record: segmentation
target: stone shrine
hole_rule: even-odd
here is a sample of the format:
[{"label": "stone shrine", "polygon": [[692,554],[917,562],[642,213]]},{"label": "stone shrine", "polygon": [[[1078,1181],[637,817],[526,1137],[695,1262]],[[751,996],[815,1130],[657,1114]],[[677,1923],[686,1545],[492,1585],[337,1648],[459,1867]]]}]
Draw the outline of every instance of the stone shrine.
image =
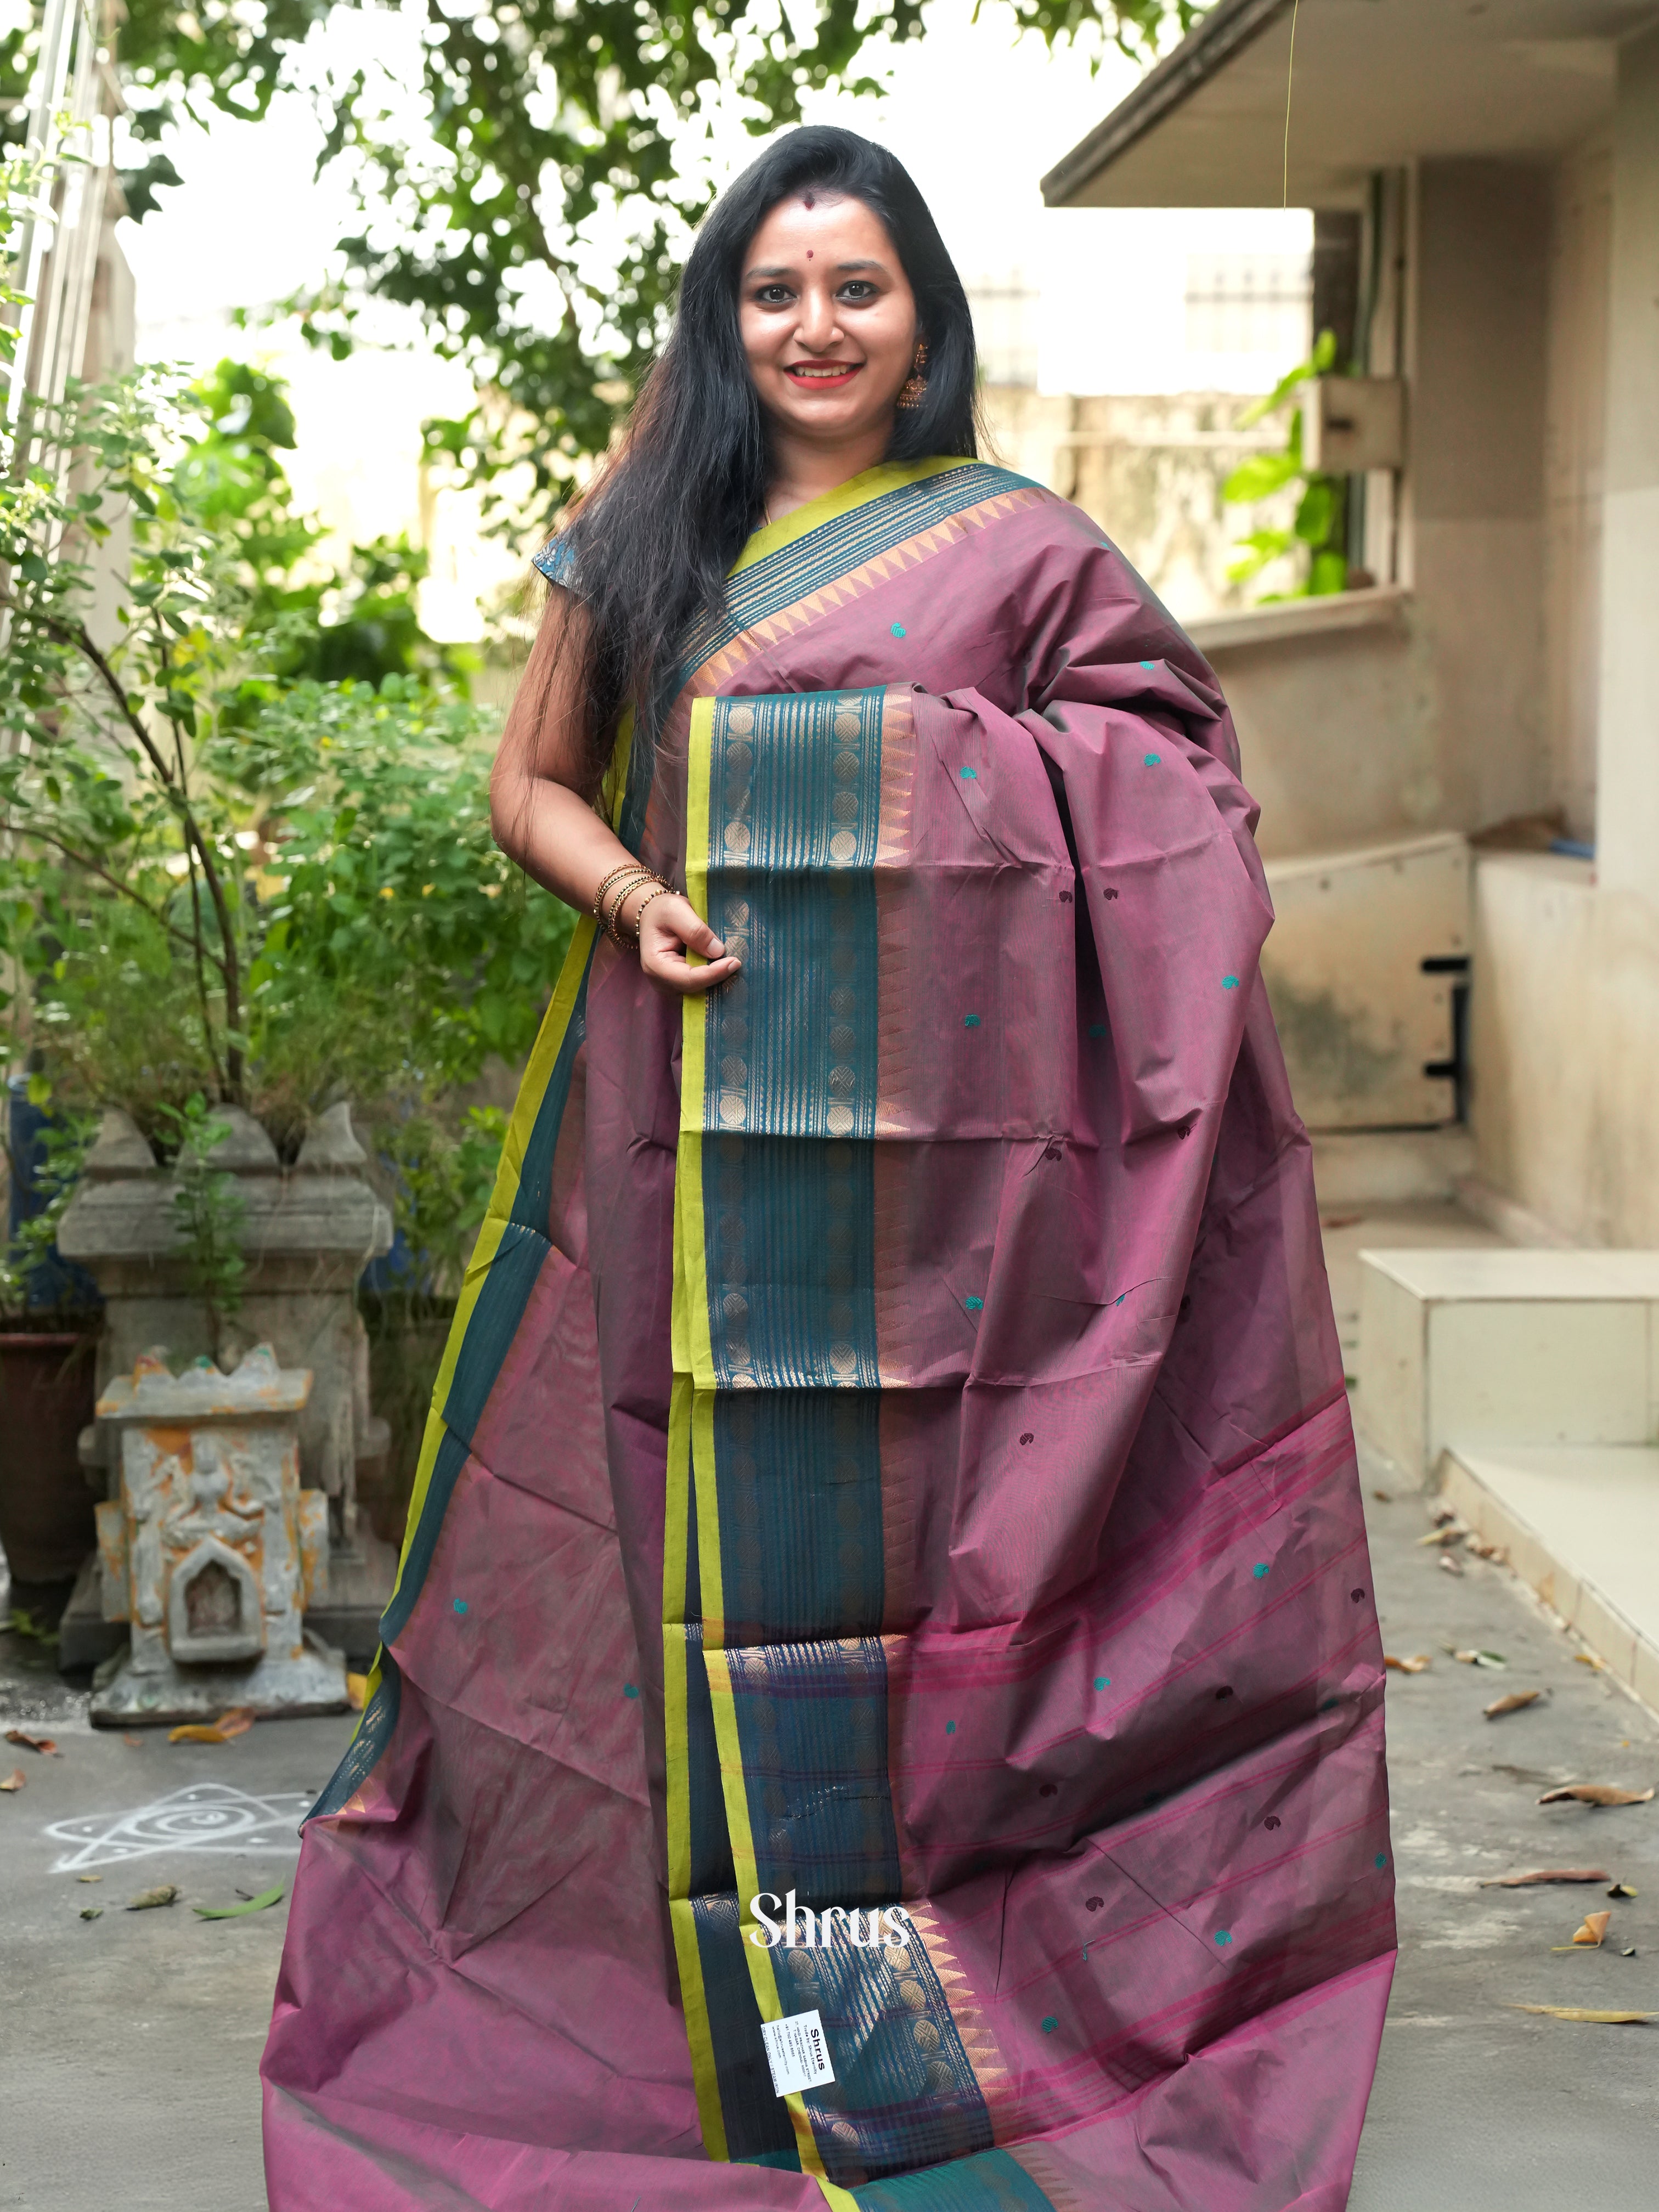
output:
[{"label": "stone shrine", "polygon": [[[301,1480],[327,1499],[331,1556],[327,1598],[311,1626],[356,1659],[369,1657],[396,1573],[396,1555],[357,1515],[357,1468],[387,1451],[387,1426],[370,1408],[368,1339],[355,1295],[364,1267],[392,1245],[390,1211],[361,1172],[368,1164],[352,1127],[349,1106],[341,1102],[317,1119],[291,1166],[284,1167],[267,1132],[240,1107],[216,1106],[228,1131],[210,1158],[214,1168],[235,1177],[243,1213],[240,1237],[246,1261],[242,1308],[232,1326],[241,1344],[267,1342],[284,1365],[309,1370],[313,1386],[298,1422]],[[210,1352],[205,1312],[179,1255],[174,1181],[127,1113],[109,1107],[58,1235],[58,1249],[91,1271],[106,1301],[96,1375],[100,1389],[130,1374],[147,1346],[163,1342],[185,1358]],[[94,1578],[85,1573],[61,1625],[61,1664],[92,1664],[112,1650],[112,1633],[100,1613]],[[82,1459],[97,1494],[113,1498],[118,1478],[112,1432],[101,1415],[82,1441]]]},{"label": "stone shrine", "polygon": [[130,1651],[95,1687],[90,1717],[104,1726],[209,1719],[232,1705],[273,1715],[339,1710],[348,1703],[343,1657],[303,1627],[304,1611],[327,1595],[329,1502],[322,1491],[300,1488],[299,1428],[313,1382],[307,1370],[281,1370],[270,1346],[260,1345],[228,1376],[204,1358],[175,1377],[162,1350],[148,1352],[98,1401],[97,1413],[118,1440],[118,1495],[97,1505],[102,1615],[131,1626]]}]

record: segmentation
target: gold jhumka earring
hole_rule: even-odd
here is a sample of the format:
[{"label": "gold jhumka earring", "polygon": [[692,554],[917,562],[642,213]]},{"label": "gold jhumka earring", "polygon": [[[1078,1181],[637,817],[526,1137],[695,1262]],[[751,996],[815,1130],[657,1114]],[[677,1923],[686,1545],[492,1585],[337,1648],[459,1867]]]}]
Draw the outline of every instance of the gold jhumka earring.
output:
[{"label": "gold jhumka earring", "polygon": [[926,395],[927,386],[925,373],[928,355],[927,342],[923,339],[919,341],[910,375],[898,393],[896,404],[902,408],[913,409],[921,404]]}]

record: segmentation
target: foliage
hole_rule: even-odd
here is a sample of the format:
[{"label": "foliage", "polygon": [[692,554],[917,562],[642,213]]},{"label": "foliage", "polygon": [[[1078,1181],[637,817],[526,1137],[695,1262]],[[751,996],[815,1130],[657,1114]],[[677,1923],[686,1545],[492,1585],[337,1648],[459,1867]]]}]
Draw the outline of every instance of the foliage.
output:
[{"label": "foliage", "polygon": [[[148,369],[24,420],[0,492],[0,1051],[62,1121],[107,1101],[123,1103],[161,1151],[185,1150],[184,1222],[211,1310],[225,1316],[235,1303],[222,1182],[202,1152],[218,1100],[246,1103],[291,1155],[313,1114],[343,1095],[393,1124],[448,1121],[427,1178],[464,1177],[476,1134],[445,1103],[497,1053],[512,1060],[526,1052],[572,926],[568,911],[518,877],[491,840],[487,807],[492,719],[432,680],[442,672],[418,630],[376,641],[354,609],[409,577],[383,550],[351,580],[304,579],[316,532],[294,520],[278,455],[291,428],[279,388],[239,368],[192,386]],[[97,614],[96,566],[118,529],[130,542],[116,621]],[[356,626],[370,680],[324,678],[329,641]],[[324,621],[331,592],[348,604],[347,618]],[[33,1243],[7,1263],[27,1269]]]},{"label": "foliage", "polygon": [[[36,1134],[30,1186],[35,1210],[19,1222],[9,1242],[0,1248],[0,1317],[29,1320],[31,1326],[40,1326],[42,1315],[76,1310],[75,1287],[56,1251],[57,1228],[76,1185],[99,1122],[97,1115],[86,1112],[61,1115],[43,1123]],[[12,1176],[16,1177],[20,1163],[10,1158]]]},{"label": "foliage", "polygon": [[178,1236],[177,1249],[184,1262],[188,1287],[204,1306],[214,1358],[219,1358],[225,1325],[240,1309],[246,1267],[239,1237],[247,1208],[236,1176],[213,1165],[212,1156],[230,1133],[231,1124],[223,1115],[211,1112],[200,1093],[195,1093],[180,1108],[164,1103],[157,1111],[173,1158],[173,1209]]},{"label": "foliage", "polygon": [[[1347,588],[1346,526],[1346,483],[1342,478],[1307,470],[1303,459],[1303,412],[1297,406],[1291,415],[1285,447],[1281,453],[1254,455],[1234,470],[1223,485],[1223,498],[1231,503],[1250,505],[1299,483],[1304,487],[1290,528],[1260,526],[1237,542],[1241,556],[1228,568],[1231,581],[1249,582],[1274,561],[1305,546],[1309,556],[1307,570],[1299,587],[1289,592],[1267,594],[1263,601],[1337,593]],[[1287,407],[1305,381],[1333,373],[1337,343],[1333,331],[1322,332],[1308,360],[1291,369],[1271,392],[1250,405],[1238,418],[1237,428],[1249,428]]]},{"label": "foliage", "polygon": [[[823,88],[873,90],[866,51],[873,40],[910,40],[922,32],[922,0],[827,0],[787,8],[767,0],[511,0],[489,9],[459,0],[410,0],[374,39],[345,36],[328,50],[377,58],[320,65],[312,32],[371,17],[366,0],[265,0],[255,9],[234,0],[131,0],[118,43],[134,148],[149,159],[127,176],[131,211],[140,215],[166,178],[152,150],[175,114],[264,116],[278,89],[297,86],[313,100],[325,132],[319,167],[337,164],[357,196],[362,227],[343,243],[339,274],[294,301],[313,340],[343,354],[368,301],[393,301],[415,310],[436,349],[466,362],[492,398],[465,420],[431,427],[433,447],[474,475],[528,461],[542,504],[562,502],[586,457],[605,450],[616,416],[661,342],[682,245],[709,197],[685,153],[715,101],[734,102],[757,134],[799,120],[803,97]],[[1050,43],[1090,38],[1149,58],[1170,27],[1185,32],[1204,10],[1200,0],[1007,0],[1014,21]],[[21,46],[12,42],[9,91],[17,98]],[[613,256],[593,242],[615,230],[624,242]]]}]

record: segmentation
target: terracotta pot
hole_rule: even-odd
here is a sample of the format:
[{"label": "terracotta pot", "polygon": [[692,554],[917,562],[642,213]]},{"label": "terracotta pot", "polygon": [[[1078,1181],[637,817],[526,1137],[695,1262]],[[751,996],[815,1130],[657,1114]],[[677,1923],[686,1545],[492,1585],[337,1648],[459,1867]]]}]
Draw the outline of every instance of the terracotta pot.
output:
[{"label": "terracotta pot", "polygon": [[0,1333],[0,1539],[14,1583],[46,1584],[72,1580],[95,1543],[94,1501],[78,1462],[77,1441],[81,1430],[94,1419],[94,1352],[91,1338],[70,1333]]}]

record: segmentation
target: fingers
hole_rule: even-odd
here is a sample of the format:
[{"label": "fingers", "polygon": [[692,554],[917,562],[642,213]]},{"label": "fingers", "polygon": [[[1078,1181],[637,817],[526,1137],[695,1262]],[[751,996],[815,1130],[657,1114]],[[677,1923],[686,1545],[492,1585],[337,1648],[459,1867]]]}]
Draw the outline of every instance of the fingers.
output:
[{"label": "fingers", "polygon": [[723,984],[740,971],[740,962],[727,955],[702,965],[691,966],[677,946],[672,955],[641,951],[641,963],[643,972],[654,985],[675,995],[698,995]]},{"label": "fingers", "polygon": [[[741,961],[726,953],[723,942],[683,896],[657,898],[642,915],[640,957],[642,970],[655,986],[676,995],[700,994],[721,985],[740,971]],[[687,956],[698,955],[698,965]]]}]

